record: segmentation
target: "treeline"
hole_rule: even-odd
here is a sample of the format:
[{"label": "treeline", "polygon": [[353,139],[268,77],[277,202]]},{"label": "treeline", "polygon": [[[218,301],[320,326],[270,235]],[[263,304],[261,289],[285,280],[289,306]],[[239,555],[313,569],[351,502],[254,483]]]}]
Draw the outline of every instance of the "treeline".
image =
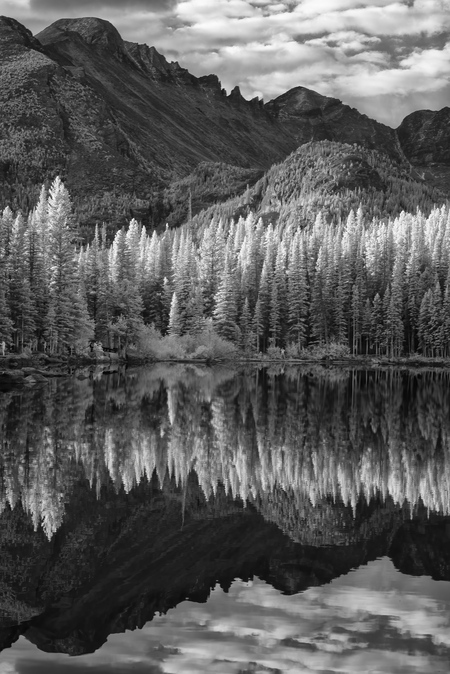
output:
[{"label": "treeline", "polygon": [[189,226],[150,235],[135,220],[117,233],[111,246],[97,229],[93,241],[85,247],[79,244],[68,192],[57,178],[47,194],[43,188],[37,207],[26,218],[5,208],[0,219],[0,338],[17,349],[44,345],[52,354],[67,349],[81,350],[92,337],[106,345],[138,345],[153,335],[200,335],[211,330],[248,353],[278,349],[295,356],[308,346],[338,344],[343,352],[396,356],[419,351],[426,356],[450,356],[450,265],[449,258],[450,216],[448,207],[435,208],[429,216],[402,213],[398,218],[385,222],[367,221],[361,207],[340,224],[327,223],[320,210],[310,227],[299,221],[288,226],[266,226],[251,213],[235,222],[214,219],[200,233]]}]

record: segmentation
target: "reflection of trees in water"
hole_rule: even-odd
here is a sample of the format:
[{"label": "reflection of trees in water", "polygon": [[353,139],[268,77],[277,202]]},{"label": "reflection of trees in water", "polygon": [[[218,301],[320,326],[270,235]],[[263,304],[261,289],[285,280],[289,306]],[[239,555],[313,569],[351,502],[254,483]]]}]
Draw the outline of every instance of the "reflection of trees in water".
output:
[{"label": "reflection of trees in water", "polygon": [[322,505],[318,517],[326,520],[326,511],[339,498],[355,512],[362,502],[378,498],[415,507],[421,499],[428,509],[450,514],[450,455],[449,374],[436,372],[409,375],[398,372],[342,372],[325,377],[290,369],[284,376],[262,370],[236,375],[226,369],[218,371],[160,367],[95,379],[54,381],[45,389],[24,391],[0,396],[0,425],[2,437],[0,508],[21,502],[36,527],[41,523],[49,538],[59,527],[72,484],[83,474],[98,492],[110,479],[117,489],[129,491],[146,476],[150,478],[155,470],[162,484],[167,472],[182,486],[193,469],[206,496],[216,492],[219,482],[233,495],[252,501],[269,518],[284,521],[284,528],[293,535],[299,521],[311,519],[311,505]]}]

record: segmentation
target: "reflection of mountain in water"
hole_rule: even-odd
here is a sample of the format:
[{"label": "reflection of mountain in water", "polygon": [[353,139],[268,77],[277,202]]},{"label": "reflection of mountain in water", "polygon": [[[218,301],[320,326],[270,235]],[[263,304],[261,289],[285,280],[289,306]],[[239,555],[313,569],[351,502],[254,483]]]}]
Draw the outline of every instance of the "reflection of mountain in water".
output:
[{"label": "reflection of mountain in water", "polygon": [[236,377],[229,373],[156,368],[95,379],[57,381],[51,390],[25,391],[0,397],[0,427],[2,431],[0,545],[0,648],[22,633],[45,650],[79,653],[96,650],[111,632],[132,629],[187,598],[204,601],[218,580],[225,589],[235,577],[259,576],[288,594],[321,584],[373,558],[389,553],[400,570],[450,580],[449,519],[433,513],[449,514],[448,472],[450,423],[448,377],[437,373],[418,377],[396,374],[344,373],[333,380],[291,372],[283,376],[269,376],[265,371]]},{"label": "reflection of mountain in water", "polygon": [[[413,510],[421,500],[428,510],[450,515],[450,396],[448,392],[449,377],[439,374],[417,377],[396,374],[364,373],[344,374],[334,382],[294,374],[270,377],[264,372],[234,378],[225,372],[179,378],[168,368],[93,380],[56,382],[54,390],[27,391],[1,400],[0,422],[4,432],[1,466],[0,508],[21,502],[37,529],[40,522],[49,538],[59,529],[73,483],[84,475],[100,495],[101,487],[110,481],[127,492],[156,471],[161,485],[167,473],[182,487],[191,470],[195,470],[206,498],[215,492],[220,482],[229,494],[257,504],[269,518],[276,521],[288,515],[286,508],[310,516],[311,506],[322,503],[327,499],[350,505],[354,512],[362,497],[368,504],[373,497],[390,498],[399,506],[407,501]],[[290,535],[295,535],[295,525],[285,523]]]}]

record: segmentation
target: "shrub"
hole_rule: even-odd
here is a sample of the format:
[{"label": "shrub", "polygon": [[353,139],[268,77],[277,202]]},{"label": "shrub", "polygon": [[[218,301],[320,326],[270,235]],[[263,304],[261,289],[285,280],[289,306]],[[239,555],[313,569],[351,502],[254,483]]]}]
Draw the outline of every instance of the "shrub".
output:
[{"label": "shrub", "polygon": [[209,322],[204,330],[196,334],[179,336],[164,336],[153,326],[142,326],[137,345],[137,351],[144,357],[151,358],[155,360],[200,359],[206,360],[227,359],[235,358],[238,353],[236,346],[219,336]]},{"label": "shrub", "polygon": [[266,353],[266,357],[269,359],[274,360],[281,360],[285,358],[285,350],[275,346],[269,346],[267,349]]},{"label": "shrub", "polygon": [[335,342],[332,342],[323,344],[311,346],[306,350],[305,355],[316,359],[328,358],[333,359],[346,358],[350,356],[350,350],[348,345]]},{"label": "shrub", "polygon": [[296,342],[295,343],[291,343],[287,345],[286,350],[286,357],[290,359],[298,359],[305,358],[306,354],[306,350],[302,347]]}]

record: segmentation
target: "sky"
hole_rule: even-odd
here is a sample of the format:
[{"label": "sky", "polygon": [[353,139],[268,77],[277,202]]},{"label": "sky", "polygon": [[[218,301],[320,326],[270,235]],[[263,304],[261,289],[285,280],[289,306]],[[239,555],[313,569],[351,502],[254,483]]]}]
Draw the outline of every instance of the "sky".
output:
[{"label": "sky", "polygon": [[114,674],[227,674],[271,672],[281,674],[358,674],[365,672],[380,674],[400,674],[447,673],[450,661],[450,583],[434,581],[427,577],[414,577],[401,574],[388,558],[380,558],[322,587],[313,587],[300,594],[287,597],[257,578],[251,582],[235,581],[227,595],[217,586],[206,605],[187,601],[136,631],[110,636],[106,644],[94,654],[78,657],[43,653],[22,637],[15,645],[1,654],[0,674]]},{"label": "sky", "polygon": [[115,25],[124,39],[154,46],[170,60],[175,60],[198,76],[213,73],[218,75],[228,92],[237,84],[246,98],[262,97],[267,101],[296,86],[303,86],[334,97],[395,128],[407,114],[417,109],[439,109],[450,104],[450,0],[0,0],[0,13],[17,19],[35,34],[58,18],[96,16],[108,20]]}]

